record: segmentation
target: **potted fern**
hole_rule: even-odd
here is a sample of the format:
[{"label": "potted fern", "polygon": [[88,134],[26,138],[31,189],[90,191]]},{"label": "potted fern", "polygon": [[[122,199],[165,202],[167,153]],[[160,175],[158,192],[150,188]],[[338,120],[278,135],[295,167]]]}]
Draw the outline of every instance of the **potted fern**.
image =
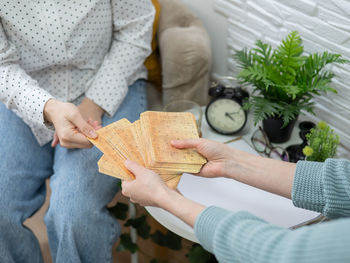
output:
[{"label": "potted fern", "polygon": [[309,112],[313,114],[313,96],[323,93],[332,92],[338,92],[330,85],[334,74],[325,68],[328,64],[337,63],[343,64],[349,61],[341,58],[341,54],[334,54],[326,52],[304,55],[304,50],[301,39],[297,31],[292,31],[282,42],[277,48],[273,49],[270,44],[264,43],[260,40],[256,41],[256,47],[250,50],[244,49],[235,53],[234,57],[238,62],[241,70],[237,77],[241,83],[253,85],[254,89],[252,95],[245,104],[246,109],[252,108],[253,112],[255,125],[260,121],[263,121],[263,127],[271,142],[284,142],[289,139],[296,120],[302,110]]}]

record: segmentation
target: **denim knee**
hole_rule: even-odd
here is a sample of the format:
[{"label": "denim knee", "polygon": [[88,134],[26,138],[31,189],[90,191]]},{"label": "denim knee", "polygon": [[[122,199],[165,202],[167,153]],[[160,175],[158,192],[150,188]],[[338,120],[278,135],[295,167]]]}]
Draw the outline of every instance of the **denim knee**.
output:
[{"label": "denim knee", "polygon": [[[0,229],[7,228],[11,226],[17,225],[21,225],[24,220],[26,219],[24,215],[23,216],[24,210],[23,212],[24,208],[19,206],[16,206],[14,200],[8,200],[8,197],[3,196],[0,194],[0,224]],[[0,230],[0,233],[2,233],[2,230]]]},{"label": "denim knee", "polygon": [[16,219],[15,215],[15,211],[13,210],[11,210],[5,207],[0,204],[0,212],[1,210],[0,217],[0,233],[2,233],[5,231],[3,230],[8,230],[12,226],[21,224],[20,220],[18,220],[18,216]]},{"label": "denim knee", "polygon": [[45,216],[45,222],[48,228],[54,227],[56,231],[60,231],[70,229],[76,231],[82,230],[87,231],[86,229],[91,226],[98,223],[102,224],[107,223],[112,223],[113,227],[117,227],[119,225],[117,221],[112,217],[106,207],[102,207],[97,204],[92,204],[91,199],[85,202],[80,203],[74,200],[74,196],[70,199],[60,200],[55,200],[51,198],[49,208]]},{"label": "denim knee", "polygon": [[[75,202],[71,200],[63,201],[61,202],[51,202],[49,209],[45,217],[45,221],[47,228],[51,253],[53,258],[58,262],[64,258],[66,254],[70,254],[73,261],[79,259],[83,262],[110,262],[111,252],[112,247],[121,233],[121,228],[117,220],[110,215],[106,208],[99,208],[95,205],[82,204],[81,206],[77,206]],[[90,252],[94,251],[93,256]]]},{"label": "denim knee", "polygon": [[54,224],[56,231],[62,227],[62,229],[69,228],[73,228],[79,231],[79,227],[83,226],[85,221],[89,221],[89,220],[96,212],[93,208],[83,204],[79,205],[73,200],[62,200],[58,202],[51,199],[49,208],[45,216],[45,220],[46,224]]}]

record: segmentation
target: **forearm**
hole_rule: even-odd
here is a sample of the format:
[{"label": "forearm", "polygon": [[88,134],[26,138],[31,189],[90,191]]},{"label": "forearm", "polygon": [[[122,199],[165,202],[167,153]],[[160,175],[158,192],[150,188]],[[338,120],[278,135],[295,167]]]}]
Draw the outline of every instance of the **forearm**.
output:
[{"label": "forearm", "polygon": [[44,124],[43,111],[45,103],[52,97],[48,92],[40,88],[38,83],[27,74],[23,68],[19,66],[20,57],[15,46],[7,40],[5,32],[0,21],[0,70],[1,74],[0,79],[0,101],[4,103],[8,108],[14,111],[31,127],[40,127],[45,128]]},{"label": "forearm", "polygon": [[39,84],[29,76],[27,74],[18,64],[0,65],[0,70],[4,73],[2,77],[0,77],[0,101],[4,103],[8,109],[15,111],[30,127],[38,127],[45,128],[43,110],[46,102],[50,99],[54,97],[46,91],[39,87]]},{"label": "forearm", "polygon": [[253,155],[234,149],[232,153],[232,159],[227,164],[225,168],[225,176],[255,187],[280,195],[291,199],[291,195],[296,164],[285,162]]},{"label": "forearm", "polygon": [[216,207],[209,207],[200,214],[195,224],[195,232],[197,237],[204,248],[214,253],[219,262],[242,262],[247,263],[252,262],[256,263],[261,262],[319,262],[349,262],[350,258],[350,254],[347,245],[350,241],[350,231],[348,227],[349,219],[337,220],[332,222],[319,224],[301,228],[296,230],[291,230],[272,225],[253,215],[247,212],[232,212]]},{"label": "forearm", "polygon": [[292,199],[295,206],[322,213],[328,217],[341,217],[350,215],[350,162],[346,160],[329,159],[322,163],[301,161],[296,164],[264,158],[233,149],[230,154],[232,157],[227,163],[224,171],[225,176],[258,188]]},{"label": "forearm", "polygon": [[166,189],[166,193],[162,195],[158,205],[172,214],[179,218],[186,223],[192,227],[194,227],[195,222],[197,217],[205,208],[205,206],[199,204],[193,201],[188,199],[177,192],[173,190]]}]

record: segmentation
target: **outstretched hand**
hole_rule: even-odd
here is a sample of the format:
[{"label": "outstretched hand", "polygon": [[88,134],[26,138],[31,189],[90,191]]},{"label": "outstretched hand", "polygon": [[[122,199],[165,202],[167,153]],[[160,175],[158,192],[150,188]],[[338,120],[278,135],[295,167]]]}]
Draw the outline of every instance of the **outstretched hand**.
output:
[{"label": "outstretched hand", "polygon": [[[86,140],[85,136],[93,138],[94,130],[97,130],[101,128],[101,122],[102,116],[104,112],[99,106],[89,99],[85,98],[79,106],[77,107],[72,104],[68,103],[64,103],[54,100],[48,101],[48,107],[45,106],[44,112],[46,119],[51,118],[56,116],[50,116],[54,110],[63,110],[56,114],[65,114],[69,119],[69,115],[62,109],[71,107],[71,117],[76,119],[73,123],[76,127],[78,132],[81,132],[85,135],[84,138],[79,138],[79,145],[73,146],[72,144],[72,140],[74,141],[77,139],[72,137],[72,134],[65,134],[71,137],[69,140],[62,141],[58,133],[58,129],[62,129],[62,127],[56,127],[57,126],[53,120],[52,121],[56,129],[51,145],[53,147],[60,143],[62,147],[71,148],[88,148],[93,145],[87,140]],[[82,131],[86,129],[86,125],[91,126],[87,129],[94,128],[88,133],[90,134],[86,134]],[[79,119],[80,127],[77,126],[77,122]],[[54,107],[53,109],[52,105],[59,105]],[[74,113],[76,116],[72,117]],[[68,120],[72,123],[71,119]],[[77,114],[77,108],[79,112]],[[84,142],[81,140],[84,139]]]},{"label": "outstretched hand", "polygon": [[44,113],[45,119],[53,124],[56,130],[56,135],[54,138],[52,145],[59,143],[64,147],[69,148],[89,148],[93,145],[88,141],[86,137],[92,138],[96,138],[97,134],[93,126],[88,123],[83,117],[77,106],[71,103],[66,103],[52,99],[50,99],[46,104],[44,109]]},{"label": "outstretched hand", "polygon": [[143,206],[159,206],[161,200],[165,195],[169,191],[171,191],[164,182],[159,175],[150,170],[143,167],[132,161],[127,160],[125,163],[125,167],[134,174],[135,180],[122,182],[122,194],[127,197],[129,197],[132,202],[137,203]]},{"label": "outstretched hand", "polygon": [[198,139],[176,140],[171,142],[172,146],[179,149],[193,149],[205,157],[208,161],[197,175],[205,177],[218,177],[227,176],[229,168],[229,164],[232,159],[233,154],[233,150],[225,144],[201,138],[202,139]]},{"label": "outstretched hand", "polygon": [[[89,118],[87,122],[90,125],[96,130],[97,130],[103,127],[101,125],[98,121],[95,120],[94,122],[93,120]],[[55,131],[52,142],[51,141],[51,145],[52,147],[56,147],[60,142],[59,143],[59,138],[56,131]]]},{"label": "outstretched hand", "polygon": [[163,208],[176,216],[192,227],[193,227],[197,216],[203,211],[205,207],[186,198],[174,190],[167,187],[167,186],[160,176],[152,171],[145,168],[132,161],[125,161],[125,167],[135,175],[135,180],[122,182],[122,194],[130,198],[131,202],[137,203],[143,206],[153,206]]}]

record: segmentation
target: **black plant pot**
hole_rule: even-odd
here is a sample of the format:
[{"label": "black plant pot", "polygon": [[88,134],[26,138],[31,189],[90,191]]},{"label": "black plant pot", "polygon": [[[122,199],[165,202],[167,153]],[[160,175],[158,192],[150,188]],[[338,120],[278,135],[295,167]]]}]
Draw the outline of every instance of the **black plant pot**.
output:
[{"label": "black plant pot", "polygon": [[263,120],[263,128],[268,137],[270,141],[270,142],[277,143],[281,143],[285,142],[289,140],[296,122],[297,118],[289,122],[287,126],[283,128],[282,129],[283,124],[283,120],[280,118],[271,118],[269,119]]},{"label": "black plant pot", "polygon": [[299,136],[302,140],[302,143],[288,146],[286,149],[289,155],[289,161],[292,162],[296,163],[300,160],[304,160],[305,156],[303,152],[303,148],[307,145],[307,141],[306,134],[308,134],[309,133],[311,129],[315,127],[315,123],[308,121],[304,121],[300,123],[299,124],[299,130],[300,128]]}]

